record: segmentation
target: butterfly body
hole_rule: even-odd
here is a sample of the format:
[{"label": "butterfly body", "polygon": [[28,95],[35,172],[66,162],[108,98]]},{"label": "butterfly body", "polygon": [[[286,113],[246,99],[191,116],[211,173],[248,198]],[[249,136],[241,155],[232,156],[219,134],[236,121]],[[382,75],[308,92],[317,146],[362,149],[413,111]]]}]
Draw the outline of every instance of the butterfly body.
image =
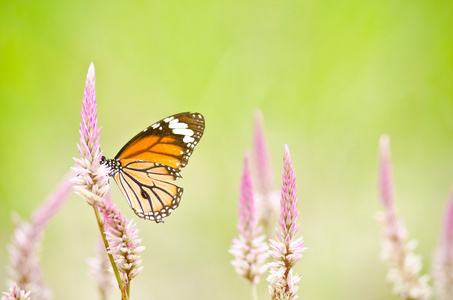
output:
[{"label": "butterfly body", "polygon": [[114,179],[125,196],[130,206],[139,217],[151,220],[159,223],[180,205],[183,188],[171,183],[181,177],[180,170],[187,165],[188,160],[203,134],[204,130],[204,119],[201,114],[188,112],[174,115],[157,122],[141,131],[125,145],[113,159],[102,158],[101,163],[110,168],[110,174]]}]

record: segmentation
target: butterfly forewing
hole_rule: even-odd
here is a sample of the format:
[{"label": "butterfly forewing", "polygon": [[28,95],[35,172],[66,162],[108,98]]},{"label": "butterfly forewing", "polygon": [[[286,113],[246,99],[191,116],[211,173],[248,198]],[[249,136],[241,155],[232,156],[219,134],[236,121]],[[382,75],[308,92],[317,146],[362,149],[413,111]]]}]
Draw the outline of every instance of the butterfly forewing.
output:
[{"label": "butterfly forewing", "polygon": [[203,134],[204,128],[204,119],[202,115],[198,113],[181,113],[161,120],[148,127],[133,138],[121,149],[115,158],[118,159],[130,159],[143,160],[162,164],[177,169],[185,166],[192,153],[195,146],[199,141]]},{"label": "butterfly forewing", "polygon": [[158,222],[171,213],[179,205],[183,189],[170,182],[180,177],[180,169],[186,166],[188,160],[203,134],[204,128],[204,117],[198,113],[181,113],[169,117],[153,124],[135,136],[119,151],[114,160],[119,166],[113,176],[134,212],[140,217]]}]

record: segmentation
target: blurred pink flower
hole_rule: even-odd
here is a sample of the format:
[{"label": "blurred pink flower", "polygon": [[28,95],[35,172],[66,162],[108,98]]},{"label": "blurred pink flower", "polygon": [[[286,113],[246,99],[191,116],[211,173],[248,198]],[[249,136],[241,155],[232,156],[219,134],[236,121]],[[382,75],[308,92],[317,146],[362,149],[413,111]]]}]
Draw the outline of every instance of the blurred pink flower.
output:
[{"label": "blurred pink flower", "polygon": [[302,252],[305,250],[302,237],[296,239],[295,237],[300,225],[297,223],[299,214],[297,211],[297,197],[296,193],[297,189],[294,171],[289,149],[287,145],[284,146],[283,167],[283,180],[281,194],[281,214],[278,220],[280,227],[277,231],[277,235],[276,239],[271,239],[270,244],[271,248],[270,253],[275,260],[268,264],[270,270],[270,274],[267,279],[269,282],[269,291],[273,300],[277,300],[284,299],[288,300],[297,298],[298,283],[300,279],[300,275],[296,274],[294,275],[292,269],[297,261],[302,257]]},{"label": "blurred pink flower", "polygon": [[438,299],[443,300],[453,299],[453,189],[450,193],[450,197],[445,216],[444,226],[442,232],[437,248],[435,252],[433,268],[433,272],[435,289]]},{"label": "blurred pink flower", "polygon": [[257,214],[262,223],[263,224],[267,234],[269,235],[269,230],[273,224],[278,215],[279,207],[279,197],[277,189],[274,188],[270,156],[263,127],[264,127],[262,114],[260,110],[255,110],[253,115],[254,123],[254,136],[253,138],[254,152],[255,172],[257,180],[257,187],[255,197]]},{"label": "blurred pink flower", "polygon": [[8,292],[3,292],[3,296],[2,296],[1,300],[30,300],[30,291],[27,292],[23,290],[18,286],[15,283],[10,289],[10,291]]},{"label": "blurred pink flower", "polygon": [[431,298],[431,290],[428,284],[429,277],[426,275],[420,276],[422,265],[420,256],[413,253],[416,247],[416,241],[407,242],[407,232],[401,220],[399,219],[393,197],[394,197],[390,158],[390,140],[387,135],[383,135],[380,139],[379,145],[380,149],[380,157],[378,187],[384,212],[377,215],[377,219],[381,224],[383,232],[383,249],[381,253],[382,259],[387,261],[389,266],[389,271],[387,275],[387,281],[393,283],[393,294],[399,295],[400,299],[423,300]]},{"label": "blurred pink flower", "polygon": [[249,154],[247,150],[244,157],[244,162],[239,199],[238,212],[238,223],[237,228],[239,233],[239,237],[233,239],[231,249],[228,251],[236,258],[231,262],[237,273],[251,282],[252,286],[252,294],[256,286],[259,282],[261,274],[267,269],[264,263],[268,256],[268,247],[264,241],[265,235],[260,235],[262,227],[258,227],[258,221],[255,214],[255,208]]},{"label": "blurred pink flower", "polygon": [[87,259],[87,262],[90,268],[89,273],[90,277],[96,282],[98,289],[102,299],[108,299],[108,295],[111,289],[115,284],[115,279],[113,274],[111,270],[111,267],[104,244],[102,238],[99,238],[97,243],[96,250],[96,257]]},{"label": "blurred pink flower", "polygon": [[16,227],[12,238],[12,242],[8,247],[11,264],[8,268],[8,273],[12,282],[22,289],[31,292],[33,299],[40,300],[51,299],[51,292],[45,284],[39,262],[39,256],[42,246],[42,240],[46,227],[50,221],[59,210],[65,201],[71,190],[71,183],[69,179],[72,175],[72,173],[65,177],[52,194],[50,194],[44,203],[33,214],[30,223],[21,220],[19,216],[15,215],[14,222]]}]

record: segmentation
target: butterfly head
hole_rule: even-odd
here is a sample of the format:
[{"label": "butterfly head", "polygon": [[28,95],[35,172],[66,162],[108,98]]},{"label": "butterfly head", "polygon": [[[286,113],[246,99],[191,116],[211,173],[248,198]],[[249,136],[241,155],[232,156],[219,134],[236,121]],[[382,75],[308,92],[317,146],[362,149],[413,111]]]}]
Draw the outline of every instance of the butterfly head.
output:
[{"label": "butterfly head", "polygon": [[102,156],[100,163],[102,165],[103,165],[107,166],[110,170],[109,176],[113,176],[118,172],[121,170],[121,163],[116,159],[108,159],[104,156]]}]

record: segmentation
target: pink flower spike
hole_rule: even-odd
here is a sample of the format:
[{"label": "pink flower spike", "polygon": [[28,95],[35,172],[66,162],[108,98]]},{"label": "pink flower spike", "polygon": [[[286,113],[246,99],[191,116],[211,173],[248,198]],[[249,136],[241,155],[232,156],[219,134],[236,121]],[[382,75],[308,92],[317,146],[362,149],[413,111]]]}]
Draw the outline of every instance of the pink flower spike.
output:
[{"label": "pink flower spike", "polygon": [[254,134],[253,138],[255,170],[257,181],[256,205],[258,217],[264,226],[267,233],[269,236],[269,229],[272,225],[277,217],[279,208],[279,198],[278,191],[274,188],[270,156],[265,136],[262,112],[258,109],[253,112],[254,126]]},{"label": "pink flower spike", "polygon": [[[136,276],[142,268],[139,254],[144,248],[139,246],[139,240],[135,226],[132,222],[128,222],[115,205],[103,199],[110,188],[108,182],[110,170],[105,164],[101,164],[102,154],[100,147],[100,135],[101,127],[97,127],[97,110],[95,86],[95,66],[91,64],[88,71],[82,104],[80,131],[80,143],[78,147],[81,158],[75,159],[76,165],[73,169],[76,174],[72,180],[75,192],[87,201],[89,205],[93,206],[100,232],[103,237],[104,245],[108,253],[110,262],[123,298],[129,300],[130,280]],[[103,213],[104,219],[102,220],[99,211]]]},{"label": "pink flower spike", "polygon": [[145,247],[140,245],[141,240],[138,235],[138,231],[135,226],[132,219],[130,222],[114,204],[92,192],[82,189],[79,194],[95,207],[99,209],[103,217],[102,220],[108,245],[108,253],[112,255],[123,287],[129,285],[131,280],[139,274],[143,268],[141,265],[142,260],[139,254],[143,251]]},{"label": "pink flower spike", "polygon": [[41,207],[34,212],[31,218],[31,221],[36,231],[44,231],[44,228],[53,217],[61,208],[70,192],[72,187],[71,180],[73,176],[73,172],[70,172],[65,176],[54,191],[48,197]]},{"label": "pink flower spike", "polygon": [[138,231],[132,220],[128,221],[127,219],[115,205],[109,201],[100,201],[95,203],[103,205],[99,207],[105,223],[104,226],[105,234],[109,245],[108,252],[112,255],[121,277],[123,286],[127,286],[133,278],[134,278],[140,273],[143,268],[141,265],[142,261],[140,254],[144,249],[146,247],[140,245],[141,240],[138,235]]},{"label": "pink flower spike", "polygon": [[[74,158],[77,167],[73,168],[75,172],[75,177],[73,178],[74,190],[79,195],[84,194],[80,191],[84,189],[94,193],[102,198],[108,190],[109,169],[104,165],[100,164],[102,153],[100,150],[100,128],[97,127],[97,110],[95,86],[95,70],[92,62],[88,71],[82,104],[82,111],[81,116],[82,122],[80,125],[80,145],[77,144],[81,159]],[[90,205],[94,205],[88,198],[84,198]]]},{"label": "pink flower spike", "polygon": [[287,145],[285,145],[284,150],[284,155],[283,159],[284,163],[284,168],[282,189],[281,196],[281,206],[282,210],[280,215],[279,222],[282,227],[281,233],[287,236],[294,237],[297,232],[298,231],[294,231],[295,227],[291,227],[292,224],[296,224],[297,220],[299,214],[296,209],[297,205],[297,198],[296,194],[297,188],[294,171],[289,149]]},{"label": "pink flower spike", "polygon": [[302,257],[302,253],[305,249],[302,237],[296,238],[295,236],[299,228],[299,224],[297,224],[299,214],[297,211],[297,188],[294,171],[289,149],[287,145],[284,146],[283,167],[283,180],[281,192],[281,214],[279,218],[279,223],[280,227],[277,231],[277,235],[276,239],[270,239],[271,248],[270,253],[274,260],[273,262],[269,263],[270,273],[267,279],[269,283],[269,291],[273,300],[287,299],[288,300],[297,299],[298,283],[300,279],[299,275],[294,275],[292,270],[297,261]]},{"label": "pink flower spike", "polygon": [[235,258],[231,263],[239,275],[247,279],[252,283],[252,293],[260,279],[261,274],[267,269],[264,263],[268,256],[267,252],[268,247],[264,241],[265,235],[260,235],[261,229],[258,225],[258,221],[255,215],[255,209],[249,153],[246,152],[244,158],[243,175],[242,173],[238,212],[238,223],[237,228],[239,233],[239,237],[233,239],[231,247],[229,251]]},{"label": "pink flower spike", "polygon": [[453,299],[453,188],[450,194],[449,201],[445,215],[444,227],[442,231],[440,240],[435,253],[433,267],[433,275],[435,280],[434,283],[436,294],[439,300]]},{"label": "pink flower spike", "polygon": [[239,233],[244,235],[248,239],[253,235],[253,231],[257,226],[257,219],[255,215],[255,206],[253,196],[253,190],[251,173],[250,160],[248,150],[244,157],[244,163],[239,200],[238,215],[239,219],[238,228]]},{"label": "pink flower spike", "polygon": [[380,157],[378,187],[384,211],[376,216],[381,225],[383,233],[383,237],[381,257],[388,263],[389,269],[386,280],[393,284],[393,294],[399,295],[400,299],[422,300],[426,300],[431,298],[431,289],[428,284],[429,277],[427,275],[421,276],[420,273],[422,266],[421,257],[415,254],[416,241],[412,241],[408,242],[406,229],[402,222],[399,218],[393,196],[393,184],[391,171],[390,154],[390,140],[387,135],[383,135],[380,139],[379,143]]}]

